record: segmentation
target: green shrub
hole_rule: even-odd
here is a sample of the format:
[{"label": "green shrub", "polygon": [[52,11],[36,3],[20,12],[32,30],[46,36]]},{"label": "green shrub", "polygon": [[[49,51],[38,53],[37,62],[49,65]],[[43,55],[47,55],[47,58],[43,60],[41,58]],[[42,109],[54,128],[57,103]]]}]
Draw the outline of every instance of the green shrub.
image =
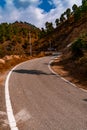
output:
[{"label": "green shrub", "polygon": [[80,39],[79,39],[73,43],[71,47],[71,50],[74,57],[77,58],[83,56],[83,41]]}]

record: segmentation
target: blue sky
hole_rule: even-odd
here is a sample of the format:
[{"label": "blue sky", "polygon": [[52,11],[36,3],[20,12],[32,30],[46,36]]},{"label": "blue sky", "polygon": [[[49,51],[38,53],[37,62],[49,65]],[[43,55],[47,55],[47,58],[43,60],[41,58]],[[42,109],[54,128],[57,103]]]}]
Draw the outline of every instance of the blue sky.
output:
[{"label": "blue sky", "polygon": [[5,6],[6,2],[5,0],[0,0],[0,6],[3,7]]},{"label": "blue sky", "polygon": [[55,19],[60,17],[61,14],[68,8],[72,8],[73,4],[77,4],[78,6],[81,5],[81,1],[83,0],[0,0],[0,23],[6,22],[11,23],[9,22],[21,21],[25,21],[35,25],[36,26],[42,28],[40,27],[44,27],[45,24],[48,20],[48,22],[52,22],[55,23]]},{"label": "blue sky", "polygon": [[50,10],[55,8],[55,6],[52,2],[47,0],[43,0],[42,3],[37,7],[39,7],[44,10],[44,11],[49,12]]}]

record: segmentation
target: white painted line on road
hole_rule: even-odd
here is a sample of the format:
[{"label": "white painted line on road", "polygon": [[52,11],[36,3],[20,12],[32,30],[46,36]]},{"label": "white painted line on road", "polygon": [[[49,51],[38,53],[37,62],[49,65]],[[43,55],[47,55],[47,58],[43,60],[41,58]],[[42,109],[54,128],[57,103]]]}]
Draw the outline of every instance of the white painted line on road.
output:
[{"label": "white painted line on road", "polygon": [[[67,83],[68,83],[73,86],[77,88],[78,88],[75,84],[67,80],[57,73],[51,68],[51,64],[55,59],[54,57],[54,60],[51,60],[48,65],[49,70],[58,77],[59,77]],[[79,88],[80,90],[87,93],[87,90],[83,89],[84,88]]]},{"label": "white painted line on road", "polygon": [[[12,110],[11,100],[10,100],[10,95],[9,95],[9,78],[10,78],[11,73],[12,73],[13,69],[9,72],[9,74],[7,75],[6,82],[5,82],[5,100],[6,100],[6,110],[7,110],[7,116],[8,116],[9,126],[10,126],[11,130],[18,130],[15,118],[13,113],[13,110]],[[15,69],[15,68],[14,68]]]},{"label": "white painted line on road", "polygon": [[73,86],[76,87],[78,87],[76,85],[62,77],[51,68],[51,63],[55,60],[51,60],[48,65],[49,70],[54,74],[59,77],[64,81],[67,83],[68,83]]},{"label": "white painted line on road", "polygon": [[51,60],[48,65],[49,70],[54,74],[59,77],[61,76],[57,73],[53,71],[53,68],[52,70],[50,66],[53,61],[54,60]]},{"label": "white painted line on road", "polygon": [[87,93],[87,90],[86,90],[82,88],[79,89],[83,91],[86,93]]}]

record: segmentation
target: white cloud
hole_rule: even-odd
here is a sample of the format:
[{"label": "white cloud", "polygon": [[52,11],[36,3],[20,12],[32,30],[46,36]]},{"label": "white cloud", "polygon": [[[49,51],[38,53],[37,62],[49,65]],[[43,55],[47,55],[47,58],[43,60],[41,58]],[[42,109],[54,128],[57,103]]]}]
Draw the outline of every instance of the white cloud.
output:
[{"label": "white cloud", "polygon": [[53,5],[53,1],[52,0],[48,0],[48,3],[51,5]]},{"label": "white cloud", "polygon": [[44,17],[44,13],[42,9],[39,9],[33,6],[30,6],[30,7],[25,10],[26,11],[21,10],[20,17],[21,22],[23,20],[31,23],[39,27],[40,27],[44,24],[42,24]]},{"label": "white cloud", "polygon": [[[81,5],[81,1],[83,0],[62,0],[64,1],[60,0],[52,0],[56,7],[59,7],[57,6],[62,5],[66,7],[67,4],[69,7],[69,8],[71,8],[73,4]],[[68,8],[68,7],[67,7],[67,8]]]},{"label": "white cloud", "polygon": [[[34,5],[35,6],[39,5],[42,1],[43,0],[16,0],[19,1],[24,3],[28,2],[26,3],[30,3],[30,5]],[[15,0],[14,0],[14,1],[15,1]]]},{"label": "white cloud", "polygon": [[3,8],[0,8],[0,23],[5,22],[15,22],[16,20],[21,21],[25,21],[35,25],[38,27],[40,27],[44,26],[44,25],[47,21],[50,22],[54,22],[56,18],[59,18],[62,13],[68,8],[70,8],[74,5],[73,4],[81,5],[81,1],[83,0],[70,0],[72,1],[66,0],[48,0],[48,3],[49,1],[51,5],[52,3],[54,4],[56,8],[51,10],[49,11],[51,12],[46,12],[43,10],[39,8],[38,9],[38,5],[43,1],[41,0],[20,0],[20,2],[29,2],[29,6],[26,8],[19,8],[15,7],[14,0],[6,0],[6,4],[3,10]]}]

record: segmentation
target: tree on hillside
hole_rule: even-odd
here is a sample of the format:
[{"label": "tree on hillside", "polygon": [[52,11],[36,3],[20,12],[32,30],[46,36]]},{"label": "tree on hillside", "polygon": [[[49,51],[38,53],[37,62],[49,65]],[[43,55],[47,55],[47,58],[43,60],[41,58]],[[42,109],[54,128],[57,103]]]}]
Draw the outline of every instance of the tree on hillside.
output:
[{"label": "tree on hillside", "polygon": [[3,43],[5,40],[5,33],[6,31],[3,23],[2,25],[1,23],[0,28],[0,43]]},{"label": "tree on hillside", "polygon": [[78,40],[74,42],[71,47],[71,50],[74,58],[77,58],[83,56],[83,41],[79,38],[80,39],[76,39]]},{"label": "tree on hillside", "polygon": [[77,11],[78,7],[75,3],[72,7],[72,8],[74,15],[76,11]]},{"label": "tree on hillside", "polygon": [[85,12],[86,11],[87,13],[87,0],[82,0],[82,11]]},{"label": "tree on hillside", "polygon": [[41,38],[45,36],[46,34],[46,32],[44,28],[41,28],[41,32],[39,34],[39,38]]},{"label": "tree on hillside", "polygon": [[72,9],[73,9],[74,18],[75,20],[79,20],[81,17],[82,7],[81,6],[77,7],[76,5],[73,5]]},{"label": "tree on hillside", "polygon": [[48,33],[50,32],[53,31],[54,28],[52,22],[46,22],[45,24],[47,34]]},{"label": "tree on hillside", "polygon": [[60,20],[58,18],[55,20],[56,26],[57,27],[58,27],[60,23]]},{"label": "tree on hillside", "polygon": [[71,15],[71,10],[72,9],[68,8],[65,13],[67,18],[68,20]]},{"label": "tree on hillside", "polygon": [[64,16],[65,14],[61,14],[60,18],[60,22],[63,23],[65,21],[65,17]]},{"label": "tree on hillside", "polygon": [[82,6],[87,5],[87,0],[82,0]]}]

